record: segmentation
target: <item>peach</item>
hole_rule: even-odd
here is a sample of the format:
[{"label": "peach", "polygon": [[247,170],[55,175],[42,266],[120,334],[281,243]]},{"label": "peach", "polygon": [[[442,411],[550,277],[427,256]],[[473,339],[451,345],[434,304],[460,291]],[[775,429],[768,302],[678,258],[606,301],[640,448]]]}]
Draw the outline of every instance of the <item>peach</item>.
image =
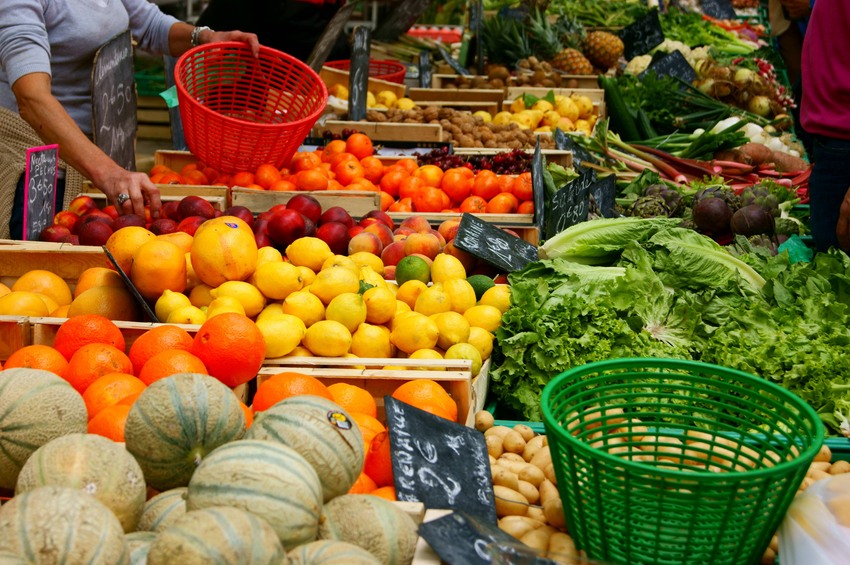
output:
[{"label": "peach", "polygon": [[398,227],[393,231],[394,235],[401,235],[406,236],[416,232],[416,231],[409,227]]},{"label": "peach", "polygon": [[408,236],[408,234],[395,234],[393,237],[393,241],[405,241]]},{"label": "peach", "polygon": [[112,227],[114,231],[127,226],[134,226],[145,227],[145,218],[137,214],[127,214],[114,219]]},{"label": "peach", "polygon": [[373,210],[368,212],[364,218],[364,220],[368,218],[374,218],[379,220],[392,230],[395,229],[395,223],[393,219],[385,212],[380,210]]},{"label": "peach", "polygon": [[447,243],[454,239],[457,233],[459,227],[460,221],[459,219],[448,219],[443,221],[438,228],[438,231],[442,236]]},{"label": "peach", "polygon": [[384,247],[384,248],[381,254],[381,259],[385,266],[392,265],[396,265],[401,259],[405,257],[405,245],[404,241],[395,241]]},{"label": "peach", "polygon": [[76,197],[69,204],[68,210],[78,215],[82,215],[89,210],[97,208],[97,204],[91,196],[83,194]]},{"label": "peach", "polygon": [[333,206],[324,211],[321,215],[318,221],[319,225],[329,222],[339,222],[349,228],[353,227],[355,225],[355,221],[345,209],[339,206]]},{"label": "peach", "polygon": [[81,245],[103,246],[112,234],[113,230],[105,221],[93,220],[81,225],[77,233]]},{"label": "peach", "polygon": [[431,233],[415,233],[408,236],[404,242],[406,255],[418,254],[423,255],[432,259],[441,251],[441,246],[438,237]]},{"label": "peach", "polygon": [[366,227],[373,224],[382,224],[382,223],[379,219],[372,217],[364,217],[359,221],[357,225],[359,225],[365,228]]},{"label": "peach", "polygon": [[369,225],[364,228],[365,232],[373,233],[378,236],[382,243],[382,248],[393,242],[393,234],[389,227],[375,219],[375,223]]},{"label": "peach", "polygon": [[363,226],[355,225],[349,228],[348,233],[349,231],[349,236],[353,238],[355,236],[365,231],[365,228]]},{"label": "peach", "polygon": [[502,232],[503,230],[504,232],[514,236],[520,238],[520,235],[515,231],[511,229],[507,228],[502,228]]},{"label": "peach", "polygon": [[431,227],[427,219],[421,216],[414,215],[406,218],[401,222],[400,227],[408,227],[419,233],[430,233]]},{"label": "peach", "polygon": [[348,255],[363,251],[371,253],[377,256],[380,256],[383,249],[383,246],[378,236],[373,233],[363,231],[350,239],[348,246]]},{"label": "peach", "polygon": [[74,233],[79,233],[79,230],[85,225],[91,222],[99,222],[104,223],[112,229],[113,225],[113,219],[109,216],[99,210],[92,210],[80,217],[80,221],[77,225]]},{"label": "peach", "polygon": [[193,236],[200,225],[204,223],[207,219],[200,216],[190,216],[180,221],[177,226],[177,231],[182,231],[189,234]]},{"label": "peach", "polygon": [[118,211],[115,207],[114,205],[108,205],[101,210],[112,218],[115,219],[120,216],[119,215]]},{"label": "peach", "polygon": [[385,280],[395,280],[396,265],[385,265],[383,275]]},{"label": "peach", "polygon": [[66,227],[70,232],[74,231],[80,220],[80,216],[68,210],[64,210],[57,213],[54,217],[54,224]]},{"label": "peach", "polygon": [[291,209],[299,212],[309,219],[314,223],[318,223],[322,214],[322,210],[321,205],[315,197],[304,194],[299,194],[294,196],[288,201],[286,205],[288,209]]},{"label": "peach", "polygon": [[64,240],[62,239],[72,235],[70,230],[67,226],[55,224],[43,229],[39,235],[39,241],[52,242],[59,242]]},{"label": "peach", "polygon": [[210,202],[197,195],[188,195],[181,199],[178,206],[177,213],[181,220],[191,216],[200,216],[206,219],[210,219],[215,217],[215,209]]},{"label": "peach", "polygon": [[351,238],[349,235],[347,226],[339,222],[328,222],[319,226],[316,232],[316,237],[326,242],[334,254],[343,255],[347,253],[348,248],[348,244]]},{"label": "peach", "polygon": [[432,258],[429,257],[425,255],[419,253],[415,253],[410,255],[411,256],[419,257],[421,258],[428,264],[429,268],[432,266],[433,262]]},{"label": "peach", "polygon": [[439,239],[441,249],[445,246],[446,242],[446,240],[443,236],[438,230],[433,229],[429,232],[435,236]]}]

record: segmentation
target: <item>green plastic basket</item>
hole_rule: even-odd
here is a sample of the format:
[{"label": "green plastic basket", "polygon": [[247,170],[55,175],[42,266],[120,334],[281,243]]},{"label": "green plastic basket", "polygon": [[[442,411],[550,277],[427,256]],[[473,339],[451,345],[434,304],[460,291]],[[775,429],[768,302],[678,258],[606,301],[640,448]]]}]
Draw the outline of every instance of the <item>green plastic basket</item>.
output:
[{"label": "green plastic basket", "polygon": [[666,564],[703,563],[740,565],[759,562],[823,441],[824,429],[814,410],[796,396],[771,382],[746,373],[699,362],[668,359],[620,359],[579,366],[556,376],[545,388],[541,400],[545,426],[570,534],[589,557],[617,564]]}]

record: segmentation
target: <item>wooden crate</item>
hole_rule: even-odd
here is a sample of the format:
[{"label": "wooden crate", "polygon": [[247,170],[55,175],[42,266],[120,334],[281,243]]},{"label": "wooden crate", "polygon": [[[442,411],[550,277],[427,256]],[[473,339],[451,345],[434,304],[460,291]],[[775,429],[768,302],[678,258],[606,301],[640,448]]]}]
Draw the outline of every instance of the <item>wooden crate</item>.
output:
[{"label": "wooden crate", "polygon": [[86,246],[63,243],[33,242],[15,242],[8,240],[0,242],[0,282],[10,287],[22,275],[31,270],[40,269],[55,273],[67,282],[72,290],[80,274],[85,270],[92,267],[107,267],[111,265],[102,248],[98,246]]},{"label": "wooden crate", "polygon": [[[174,184],[155,184],[160,192],[161,202],[180,201],[185,197],[191,195],[199,196],[210,202],[215,209],[223,211],[230,206],[230,189],[222,186],[185,185]],[[83,191],[95,200],[100,208],[106,207],[109,203],[105,194],[93,186],[90,182],[86,181],[83,186]]]},{"label": "wooden crate", "polygon": [[[559,73],[563,84],[567,81],[574,81],[575,88],[586,89],[595,89],[599,88],[598,80],[596,75],[574,75]],[[441,89],[450,88],[460,80],[461,75],[453,74],[446,74],[434,73],[432,76],[432,88],[437,89]],[[510,79],[506,88],[517,86]],[[475,76],[467,76],[463,79],[468,80],[475,78]],[[487,76],[477,75],[486,80]],[[459,89],[462,91],[471,89]],[[533,74],[529,72],[526,74]]]},{"label": "wooden crate", "polygon": [[[540,149],[547,163],[552,162],[556,163],[566,168],[572,167],[573,163],[573,157],[572,152],[568,150],[546,149]],[[473,148],[455,147],[452,152],[458,155],[495,155],[509,151],[504,148]],[[526,153],[531,154],[534,152],[534,148],[526,148]]]},{"label": "wooden crate", "polygon": [[597,88],[556,89],[532,87],[511,87],[507,89],[506,99],[503,106],[507,109],[514,100],[520,96],[527,93],[541,98],[547,95],[551,90],[556,95],[569,96],[573,94],[586,96],[591,100],[600,118],[606,117],[607,113],[604,90]]},{"label": "wooden crate", "polygon": [[198,159],[190,151],[172,150],[156,150],[154,154],[154,165],[163,165],[174,171],[179,173],[185,165],[197,163]]},{"label": "wooden crate", "polygon": [[503,89],[442,89],[410,88],[410,96],[418,105],[423,107],[432,106],[449,107],[460,110],[478,111],[483,110],[493,114],[501,111],[505,93]]},{"label": "wooden crate", "polygon": [[321,137],[325,131],[340,134],[346,129],[360,131],[369,136],[373,142],[391,142],[395,141],[416,142],[442,142],[442,126],[438,124],[422,124],[387,122],[349,121],[329,120],[323,125],[314,126],[313,133],[314,137]]},{"label": "wooden crate", "polygon": [[172,139],[169,110],[164,99],[159,96],[138,96],[137,116],[138,126],[137,135],[138,139],[170,140]]},{"label": "wooden crate", "polygon": [[23,347],[31,344],[31,334],[29,318],[25,316],[6,316],[0,315],[0,361],[5,362],[11,354]]},{"label": "wooden crate", "polygon": [[[323,66],[319,74],[321,78],[331,93],[334,86],[339,85],[349,88],[350,81],[349,72],[325,66]],[[406,86],[403,84],[387,81],[370,77],[368,80],[368,90],[376,95],[380,92],[385,91],[393,92],[397,98],[405,97]]]},{"label": "wooden crate", "polygon": [[[477,213],[472,214],[498,227],[510,229],[525,241],[534,245],[538,245],[540,238],[539,230],[535,223],[533,214],[507,214]],[[420,213],[398,212],[388,212],[389,216],[398,223],[411,216],[424,217],[436,229],[443,221],[461,218],[461,214],[448,212],[444,213]]]},{"label": "wooden crate", "polygon": [[[277,359],[267,359],[258,377],[258,386],[270,376],[281,372],[288,371],[311,375],[327,385],[343,382],[361,387],[371,392],[378,406],[378,419],[385,420],[384,397],[406,382],[419,379],[431,379],[442,384],[458,404],[458,422],[473,427],[475,413],[483,408],[488,387],[490,360],[485,361],[478,375],[473,378],[470,371],[471,360],[432,360],[397,358],[333,358],[311,357],[285,357]],[[446,369],[442,370],[418,370],[424,366]]]},{"label": "wooden crate", "polygon": [[369,191],[331,190],[306,192],[298,191],[269,191],[236,187],[232,187],[231,192],[231,201],[234,206],[239,205],[244,206],[256,214],[269,210],[274,205],[287,203],[293,196],[307,194],[316,198],[324,211],[335,205],[342,207],[354,218],[359,219],[372,210],[380,210],[380,196],[379,192]]}]

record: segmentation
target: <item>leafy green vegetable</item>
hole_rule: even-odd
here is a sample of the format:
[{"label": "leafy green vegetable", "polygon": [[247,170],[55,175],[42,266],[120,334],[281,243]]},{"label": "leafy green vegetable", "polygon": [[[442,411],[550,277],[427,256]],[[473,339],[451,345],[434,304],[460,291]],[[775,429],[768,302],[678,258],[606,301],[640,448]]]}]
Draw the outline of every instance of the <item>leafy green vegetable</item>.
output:
[{"label": "leafy green vegetable", "polygon": [[646,240],[659,230],[678,225],[681,220],[666,218],[623,218],[599,219],[576,224],[547,240],[539,249],[539,256],[545,259],[564,258],[579,263],[591,265],[611,265],[618,259],[622,251],[629,242]]}]

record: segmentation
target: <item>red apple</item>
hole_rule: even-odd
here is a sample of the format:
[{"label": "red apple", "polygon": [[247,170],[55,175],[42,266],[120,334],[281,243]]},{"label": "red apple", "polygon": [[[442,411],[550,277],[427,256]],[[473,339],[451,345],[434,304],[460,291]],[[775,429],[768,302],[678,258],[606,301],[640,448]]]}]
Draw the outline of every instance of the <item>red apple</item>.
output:
[{"label": "red apple", "polygon": [[361,233],[365,231],[365,228],[362,226],[356,225],[349,227],[349,236],[352,238]]},{"label": "red apple", "polygon": [[75,234],[70,234],[62,239],[61,241],[62,243],[66,243],[74,245],[78,245],[80,244],[79,240],[79,236]]},{"label": "red apple", "polygon": [[80,219],[80,221],[77,225],[77,229],[72,233],[79,233],[80,229],[85,225],[92,222],[99,222],[104,223],[112,229],[113,223],[113,219],[108,215],[96,209],[85,213]]},{"label": "red apple", "polygon": [[215,209],[210,202],[197,195],[188,195],[180,200],[177,211],[178,215],[181,220],[192,216],[199,216],[208,219],[215,217]]},{"label": "red apple", "polygon": [[66,226],[55,224],[44,229],[39,235],[39,240],[47,242],[60,242],[66,237],[71,235],[71,231]]},{"label": "red apple", "polygon": [[169,218],[160,218],[153,221],[148,228],[151,232],[157,235],[172,233],[179,231],[177,222]]},{"label": "red apple", "polygon": [[181,201],[171,200],[162,203],[160,217],[170,219],[179,222],[181,218],[179,217],[178,208]]},{"label": "red apple", "polygon": [[305,216],[305,226],[304,237],[315,237],[317,229],[315,222]]},{"label": "red apple", "polygon": [[224,215],[233,216],[237,217],[241,219],[251,227],[253,226],[254,220],[254,216],[250,209],[244,206],[236,205],[228,208],[224,211]]},{"label": "red apple", "polygon": [[338,222],[343,224],[350,228],[355,225],[355,221],[345,209],[339,206],[335,206],[329,208],[322,213],[319,219],[319,225],[329,222]]},{"label": "red apple", "polygon": [[269,223],[271,216],[262,217],[258,216],[258,218],[254,222],[252,229],[255,234],[267,234],[268,223]]},{"label": "red apple", "polygon": [[379,210],[373,210],[368,212],[364,218],[375,218],[379,220],[392,230],[395,229],[395,225],[394,221],[386,212]]},{"label": "red apple", "polygon": [[112,228],[115,231],[127,226],[134,226],[145,227],[145,218],[137,214],[125,214],[127,215],[119,216],[113,220]]},{"label": "red apple", "polygon": [[339,222],[328,222],[319,226],[316,232],[316,237],[326,242],[334,254],[343,255],[347,253],[348,245],[350,239],[347,226]]},{"label": "red apple", "polygon": [[274,216],[275,212],[270,211],[272,210],[268,210],[258,214],[255,221],[264,220],[268,221],[269,220]]},{"label": "red apple", "polygon": [[84,194],[78,196],[72,200],[69,204],[68,210],[78,215],[82,215],[88,210],[97,208],[97,204],[92,197]]},{"label": "red apple", "polygon": [[322,210],[321,205],[315,197],[305,194],[299,194],[292,197],[286,204],[287,209],[298,211],[313,222],[318,223],[322,214]]},{"label": "red apple", "polygon": [[178,223],[176,231],[181,231],[193,236],[200,225],[204,223],[208,219],[200,216],[190,216],[185,218]]},{"label": "red apple", "polygon": [[255,241],[258,249],[263,247],[274,246],[270,238],[267,233],[263,232],[255,232]]},{"label": "red apple", "polygon": [[80,216],[68,210],[64,210],[57,213],[54,217],[54,224],[65,226],[70,232],[74,231],[80,220]]},{"label": "red apple", "polygon": [[287,246],[295,240],[303,236],[306,232],[306,219],[301,213],[294,210],[285,209],[275,214],[269,221],[268,226],[268,234],[274,244],[279,247],[283,247]]},{"label": "red apple", "polygon": [[83,223],[79,227],[77,234],[81,245],[101,246],[105,244],[113,232],[112,228],[104,221],[95,220]]},{"label": "red apple", "polygon": [[223,212],[222,211],[218,209],[214,209],[214,213],[213,217],[216,218],[223,216]]},{"label": "red apple", "polygon": [[273,215],[287,209],[287,205],[285,204],[275,204],[267,211],[270,212],[272,216]]}]

